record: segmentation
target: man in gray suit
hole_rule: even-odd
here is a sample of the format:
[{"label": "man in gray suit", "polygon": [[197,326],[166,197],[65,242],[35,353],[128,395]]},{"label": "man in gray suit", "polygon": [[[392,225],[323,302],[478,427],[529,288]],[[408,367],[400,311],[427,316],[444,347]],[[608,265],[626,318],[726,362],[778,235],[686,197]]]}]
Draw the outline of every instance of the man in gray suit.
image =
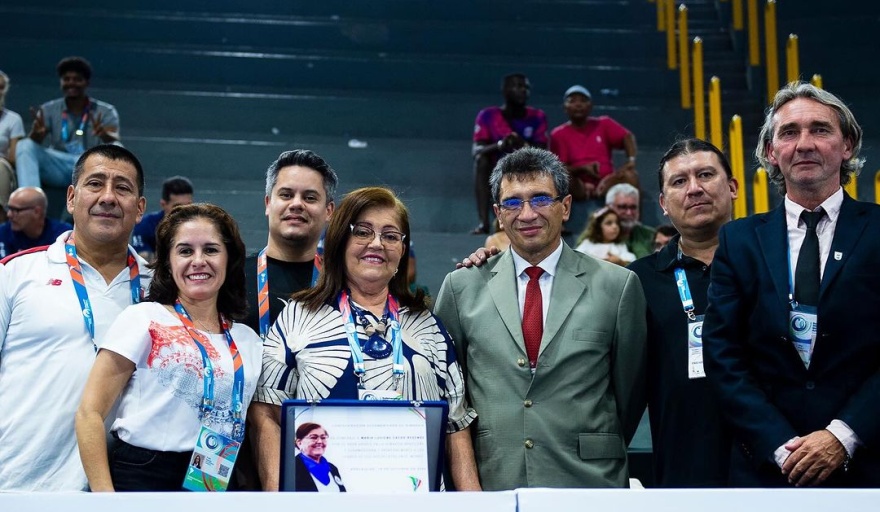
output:
[{"label": "man in gray suit", "polygon": [[524,148],[501,159],[490,177],[495,212],[511,243],[510,250],[490,259],[479,268],[459,269],[446,277],[436,301],[435,313],[442,319],[453,339],[465,374],[469,398],[479,415],[474,443],[481,482],[484,490],[501,490],[528,487],[627,487],[628,481],[626,447],[640,420],[645,366],[645,299],[638,279],[631,271],[575,252],[561,240],[562,223],[570,217],[569,173],[554,154],[535,148]]}]

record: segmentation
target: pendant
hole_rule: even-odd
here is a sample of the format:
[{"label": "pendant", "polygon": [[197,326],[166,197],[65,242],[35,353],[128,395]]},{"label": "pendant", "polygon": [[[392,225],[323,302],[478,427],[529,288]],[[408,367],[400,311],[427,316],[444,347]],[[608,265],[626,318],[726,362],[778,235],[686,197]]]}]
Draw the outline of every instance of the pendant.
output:
[{"label": "pendant", "polygon": [[77,129],[75,132],[77,136],[83,136],[84,132],[82,129]]},{"label": "pendant", "polygon": [[372,334],[369,338],[363,345],[362,352],[375,359],[383,359],[389,357],[392,353],[392,347],[390,343],[376,334]]}]

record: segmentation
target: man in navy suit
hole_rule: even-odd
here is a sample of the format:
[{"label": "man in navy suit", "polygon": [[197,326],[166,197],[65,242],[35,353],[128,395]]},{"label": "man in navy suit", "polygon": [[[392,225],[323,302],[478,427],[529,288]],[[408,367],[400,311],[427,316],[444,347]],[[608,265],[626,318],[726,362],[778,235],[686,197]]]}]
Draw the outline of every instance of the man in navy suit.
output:
[{"label": "man in navy suit", "polygon": [[864,165],[860,157],[862,130],[845,104],[834,95],[805,83],[791,83],[778,92],[766,116],[755,154],[785,198],[776,210],[729,223],[720,232],[720,243],[713,264],[703,335],[706,373],[733,430],[730,483],[735,486],[817,486],[874,487],[880,485],[880,412],[880,236],[880,206],[854,201],[841,189]]}]

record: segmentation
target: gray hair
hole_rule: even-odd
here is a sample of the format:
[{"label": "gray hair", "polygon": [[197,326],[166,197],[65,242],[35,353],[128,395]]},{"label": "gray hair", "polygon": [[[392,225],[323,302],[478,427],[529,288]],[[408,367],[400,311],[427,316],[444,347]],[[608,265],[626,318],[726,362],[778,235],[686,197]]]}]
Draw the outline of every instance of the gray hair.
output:
[{"label": "gray hair", "polygon": [[502,179],[506,177],[514,177],[518,179],[536,176],[549,176],[553,180],[558,196],[567,196],[569,192],[569,174],[565,166],[555,154],[543,149],[532,147],[526,147],[509,154],[499,160],[492,172],[489,179],[493,200],[497,204],[500,200],[500,191]]},{"label": "gray hair", "polygon": [[774,117],[781,107],[793,100],[800,98],[806,98],[822,104],[834,110],[837,114],[843,138],[852,144],[852,157],[841,164],[840,175],[840,184],[845,185],[849,183],[853,176],[858,176],[864,164],[864,159],[859,158],[862,142],[862,130],[849,108],[836,96],[809,83],[795,81],[788,84],[777,92],[771,105],[767,110],[764,124],[760,132],[759,139],[755,154],[761,166],[766,169],[769,179],[781,194],[785,194],[786,188],[783,174],[780,169],[769,161],[768,154],[769,146],[772,141],[774,130]]},{"label": "gray hair", "polygon": [[612,205],[618,195],[634,197],[638,202],[639,198],[639,190],[633,185],[626,183],[620,183],[611,187],[606,194],[606,205]]},{"label": "gray hair", "polygon": [[326,197],[328,203],[334,202],[334,198],[338,182],[338,178],[335,172],[324,159],[315,153],[309,150],[298,149],[281,153],[277,159],[269,165],[266,174],[265,193],[267,197],[271,196],[273,190],[277,182],[279,172],[282,168],[290,166],[299,166],[309,168],[317,172],[321,175]]}]

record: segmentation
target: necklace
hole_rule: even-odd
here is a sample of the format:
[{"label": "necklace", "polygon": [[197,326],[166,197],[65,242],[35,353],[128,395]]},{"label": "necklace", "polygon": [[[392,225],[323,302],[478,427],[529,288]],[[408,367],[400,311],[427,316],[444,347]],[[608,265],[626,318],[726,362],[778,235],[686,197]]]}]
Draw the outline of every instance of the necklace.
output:
[{"label": "necklace", "polygon": [[199,325],[202,329],[204,331],[210,334],[214,334],[213,330],[208,328],[204,323],[197,319],[194,320],[199,324]]},{"label": "necklace", "polygon": [[376,319],[372,314],[367,315],[365,311],[351,303],[352,308],[359,323],[361,324],[368,339],[362,343],[362,349],[365,354],[375,359],[384,359],[390,356],[392,352],[392,345],[388,341],[384,339],[389,325],[389,314],[387,308],[381,319]]}]

